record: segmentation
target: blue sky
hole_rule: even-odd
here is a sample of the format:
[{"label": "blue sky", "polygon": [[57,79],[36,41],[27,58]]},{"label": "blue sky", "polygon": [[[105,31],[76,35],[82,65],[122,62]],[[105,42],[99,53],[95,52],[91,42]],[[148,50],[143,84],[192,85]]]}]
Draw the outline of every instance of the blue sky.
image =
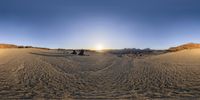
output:
[{"label": "blue sky", "polygon": [[190,42],[195,42],[200,43],[200,0],[0,0],[0,43],[9,43],[23,45],[28,45],[55,48],[94,48],[98,44],[102,44],[106,48],[118,49],[121,48],[147,48],[162,49]]}]

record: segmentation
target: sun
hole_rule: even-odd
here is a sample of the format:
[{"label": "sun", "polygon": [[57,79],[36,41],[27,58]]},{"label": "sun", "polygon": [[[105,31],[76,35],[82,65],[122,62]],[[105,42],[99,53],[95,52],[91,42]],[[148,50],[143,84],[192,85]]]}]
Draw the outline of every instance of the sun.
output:
[{"label": "sun", "polygon": [[95,49],[98,51],[102,51],[103,49],[103,45],[101,44],[97,44]]}]

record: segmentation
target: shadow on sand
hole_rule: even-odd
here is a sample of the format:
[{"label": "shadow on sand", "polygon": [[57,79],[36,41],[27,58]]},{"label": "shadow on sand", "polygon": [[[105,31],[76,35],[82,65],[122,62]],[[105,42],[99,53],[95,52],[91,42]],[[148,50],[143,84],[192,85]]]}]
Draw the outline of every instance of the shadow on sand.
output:
[{"label": "shadow on sand", "polygon": [[42,56],[55,57],[62,57],[71,56],[75,56],[71,54],[66,54],[52,53],[36,53],[30,52],[30,54]]}]

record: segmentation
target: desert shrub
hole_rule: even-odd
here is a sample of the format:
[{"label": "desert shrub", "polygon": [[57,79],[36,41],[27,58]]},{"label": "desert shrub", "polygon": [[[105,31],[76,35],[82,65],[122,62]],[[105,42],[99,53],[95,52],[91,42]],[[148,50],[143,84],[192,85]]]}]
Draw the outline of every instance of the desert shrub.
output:
[{"label": "desert shrub", "polygon": [[18,46],[18,48],[24,48],[24,46]]}]

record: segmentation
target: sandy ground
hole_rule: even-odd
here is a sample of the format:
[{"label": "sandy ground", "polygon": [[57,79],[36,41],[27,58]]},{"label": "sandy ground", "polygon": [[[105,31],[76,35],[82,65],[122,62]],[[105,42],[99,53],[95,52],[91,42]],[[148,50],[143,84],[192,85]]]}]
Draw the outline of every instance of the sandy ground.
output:
[{"label": "sandy ground", "polygon": [[63,99],[112,99],[129,99],[133,98],[138,99],[184,99],[198,99],[200,96],[200,49],[187,50],[159,55],[142,58],[137,58],[128,56],[118,57],[116,55],[99,53],[87,53],[91,56],[79,56],[67,54],[63,54],[62,51],[33,49],[0,49],[0,98],[5,99],[13,99],[17,98],[30,99],[40,98]]}]

